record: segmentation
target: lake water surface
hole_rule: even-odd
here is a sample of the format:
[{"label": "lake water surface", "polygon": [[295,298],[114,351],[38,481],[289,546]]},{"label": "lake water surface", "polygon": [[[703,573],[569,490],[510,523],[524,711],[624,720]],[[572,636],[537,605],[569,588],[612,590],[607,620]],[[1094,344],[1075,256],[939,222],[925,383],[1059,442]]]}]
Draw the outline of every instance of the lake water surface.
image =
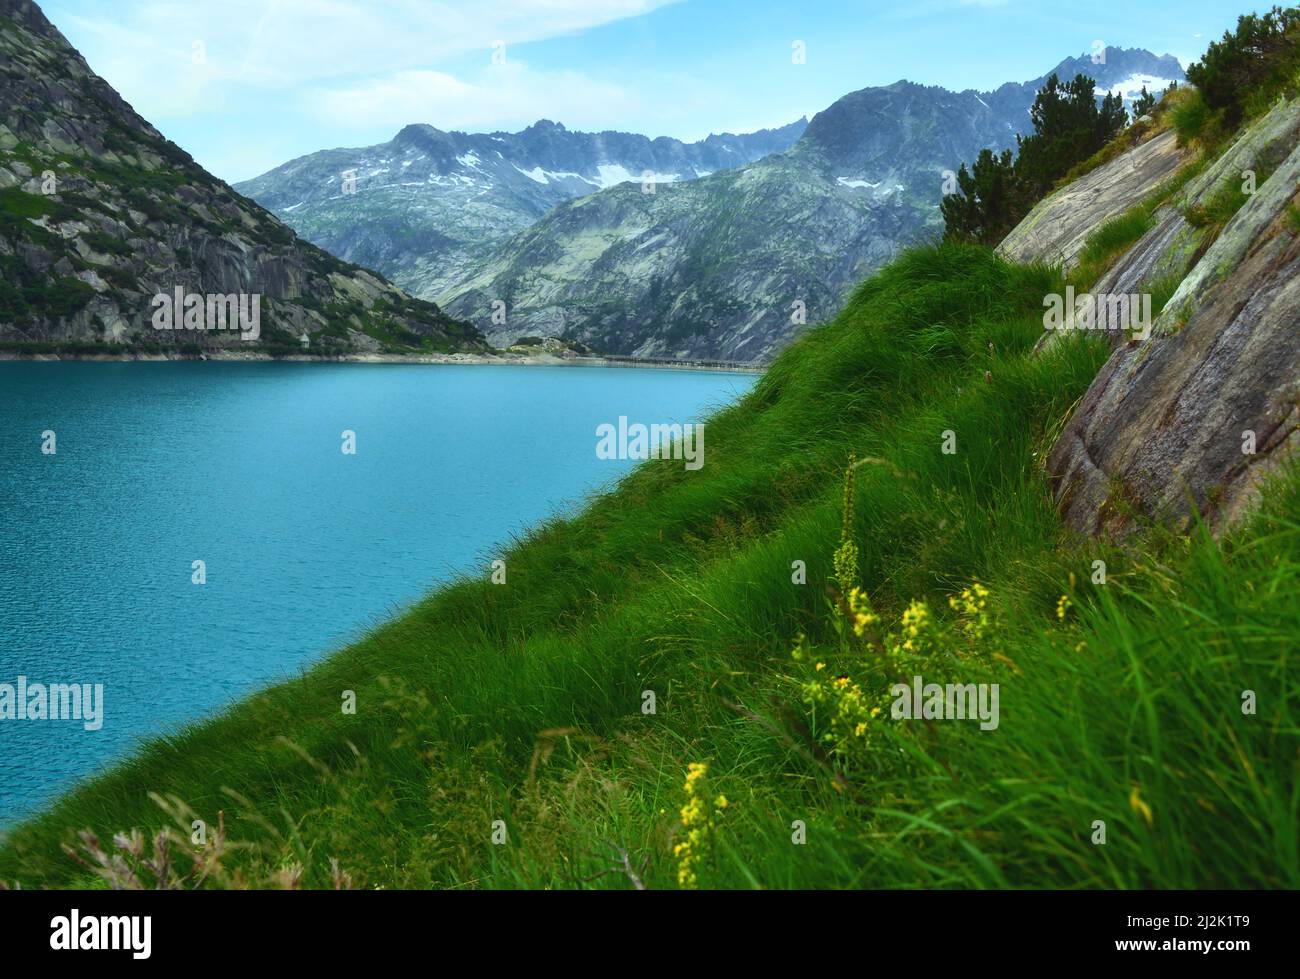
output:
[{"label": "lake water surface", "polygon": [[[631,369],[460,366],[183,363],[0,363],[0,682],[104,684],[104,725],[91,732],[79,721],[0,720],[0,826],[12,822],[129,751],[141,738],[211,714],[259,687],[298,671],[405,607],[457,571],[487,571],[496,546],[550,515],[569,511],[635,464],[596,458],[596,427],[624,415],[634,422],[695,422],[744,394],[755,382],[753,375]],[[343,430],[356,432],[356,455],[341,452]],[[206,584],[191,583],[195,560],[206,562]],[[41,452],[46,431],[55,432],[57,453]]]}]

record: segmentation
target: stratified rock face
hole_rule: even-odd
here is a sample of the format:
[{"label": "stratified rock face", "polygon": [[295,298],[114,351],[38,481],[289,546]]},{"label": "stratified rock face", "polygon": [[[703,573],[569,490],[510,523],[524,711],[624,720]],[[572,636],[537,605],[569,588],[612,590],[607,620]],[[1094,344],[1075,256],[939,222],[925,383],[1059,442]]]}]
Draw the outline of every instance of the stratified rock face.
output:
[{"label": "stratified rock face", "polygon": [[[1196,174],[1155,213],[1155,225],[1092,286],[1094,295],[1128,295],[1159,290],[1174,282],[1175,292],[1165,307],[1185,316],[1197,291],[1192,288],[1202,279],[1197,275],[1189,275],[1196,266],[1207,276],[1215,267],[1234,268],[1242,255],[1227,256],[1223,251],[1233,241],[1239,249],[1252,241],[1260,229],[1226,238],[1220,236],[1219,261],[1198,267],[1197,262],[1210,244],[1210,228],[1192,225],[1185,216],[1194,209],[1203,208],[1221,194],[1242,186],[1247,175],[1253,175],[1260,181],[1276,170],[1300,140],[1300,102],[1280,104],[1241,135],[1226,151]],[[1128,337],[1117,329],[1106,334],[1113,346]],[[1249,212],[1259,216],[1272,211],[1257,207]],[[1111,165],[1123,170],[1122,159]],[[1106,315],[1102,325],[1114,326]],[[1059,338],[1060,334],[1049,334],[1048,340]]]},{"label": "stratified rock face", "polygon": [[997,248],[1000,254],[1013,261],[1048,260],[1069,268],[1075,265],[1089,235],[1107,221],[1122,214],[1169,178],[1187,158],[1177,146],[1174,132],[1167,130],[1043,199]]},{"label": "stratified rock face", "polygon": [[[298,238],[273,216],[211,176],[137,114],[85,62],[32,2],[0,0],[0,313],[0,342],[23,345],[109,341],[136,347],[302,349],[302,335],[318,353],[389,348],[448,352],[485,347],[473,326],[448,318],[433,304],[410,297],[373,273],[344,263]],[[256,340],[230,329],[161,331],[154,328],[155,296],[175,297],[177,288],[185,295],[240,297],[246,311],[257,296],[259,317]]]},{"label": "stratified rock face", "polygon": [[[1216,529],[1235,519],[1252,506],[1261,477],[1277,466],[1300,438],[1300,230],[1287,212],[1300,183],[1300,100],[1279,106],[1244,133],[1230,149],[1157,214],[1157,225],[1126,255],[1097,288],[1142,287],[1171,272],[1183,278],[1145,341],[1133,340],[1115,350],[1060,435],[1047,461],[1063,520],[1084,533],[1123,534],[1140,517],[1186,522],[1194,507]],[[1241,183],[1244,171],[1271,172],[1207,248],[1206,231],[1192,228],[1185,219],[1186,210],[1206,203],[1231,182]]]}]

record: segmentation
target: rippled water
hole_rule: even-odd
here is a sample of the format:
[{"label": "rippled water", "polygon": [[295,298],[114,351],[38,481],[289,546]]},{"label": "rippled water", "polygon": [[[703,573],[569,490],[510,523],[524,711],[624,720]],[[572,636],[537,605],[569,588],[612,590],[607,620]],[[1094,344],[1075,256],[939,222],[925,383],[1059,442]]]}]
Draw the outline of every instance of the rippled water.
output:
[{"label": "rippled water", "polygon": [[[126,752],[142,737],[209,714],[253,690],[300,669],[412,602],[455,571],[487,567],[495,545],[551,514],[569,510],[634,464],[597,459],[595,428],[622,415],[645,422],[692,422],[749,390],[753,376],[680,371],[478,366],[151,363],[0,363],[0,682],[104,684],[103,728],[90,732],[78,721],[0,720],[0,824],[12,821]],[[206,562],[206,585],[191,584],[193,561]],[[341,452],[343,430],[356,432],[356,455]],[[58,453],[42,454],[42,432],[55,432]]]}]

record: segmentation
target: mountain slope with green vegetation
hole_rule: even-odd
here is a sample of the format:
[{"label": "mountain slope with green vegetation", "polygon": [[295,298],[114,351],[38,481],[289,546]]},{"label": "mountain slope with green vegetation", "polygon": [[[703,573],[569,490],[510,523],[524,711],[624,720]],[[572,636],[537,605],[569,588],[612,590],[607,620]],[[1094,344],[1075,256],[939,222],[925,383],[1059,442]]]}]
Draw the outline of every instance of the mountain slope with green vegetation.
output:
[{"label": "mountain slope with green vegetation", "polygon": [[[704,468],[690,472],[674,461],[648,462],[578,515],[540,527],[505,553],[506,583],[463,579],[304,675],[243,702],[221,717],[162,739],[12,832],[0,853],[0,878],[26,887],[155,884],[157,838],[169,853],[163,884],[332,887],[1297,887],[1297,638],[1300,634],[1300,479],[1281,473],[1254,519],[1217,539],[1197,527],[1110,544],[1074,539],[1060,528],[1042,461],[1059,428],[1110,352],[1103,340],[1078,333],[1040,351],[1043,295],[1065,288],[1059,269],[1009,264],[984,246],[947,244],[910,251],[862,285],[833,323],[812,330],[781,355],[747,398],[711,419]],[[1001,717],[994,730],[970,720],[895,719],[889,687],[918,674],[927,682],[999,684]]]},{"label": "mountain slope with green vegetation", "polygon": [[[1180,94],[1163,112],[1193,158],[1086,237],[1076,267],[1013,261],[984,245],[951,241],[909,250],[858,287],[840,315],[790,345],[743,401],[711,418],[703,468],[648,462],[578,514],[540,527],[503,553],[505,575],[461,579],[307,673],[238,704],[225,715],[162,738],[9,833],[0,849],[0,879],[10,886],[607,887],[923,887],[1300,888],[1300,674],[1293,659],[1300,631],[1300,475],[1287,439],[1262,438],[1250,489],[1211,485],[1226,453],[1189,405],[1223,406],[1215,422],[1243,467],[1238,415],[1292,408],[1299,344],[1290,319],[1300,253],[1294,75],[1276,69],[1298,50],[1293,25],[1244,20],[1238,33],[1290,36],[1292,47],[1223,41],[1206,56],[1215,77],[1256,78],[1267,99],[1234,88],[1240,122],[1207,93]],[[1044,332],[1044,296],[1116,281],[1151,292],[1157,331],[1114,344],[1104,331]],[[1190,506],[1173,522],[1125,483],[1134,451],[1162,439],[1174,448]],[[1118,477],[1085,510],[1122,536],[1091,536],[1072,517],[1082,495],[1053,499],[1081,472]],[[951,685],[965,717],[900,710],[911,683]],[[1133,133],[1074,168],[1130,167]],[[1257,171],[1256,193],[1222,194],[1225,177],[1248,165]],[[1258,48],[1271,53],[1268,71],[1253,75],[1236,62]],[[1080,469],[1063,470],[1060,454],[1081,449]],[[1267,373],[1282,364],[1290,389]]]}]

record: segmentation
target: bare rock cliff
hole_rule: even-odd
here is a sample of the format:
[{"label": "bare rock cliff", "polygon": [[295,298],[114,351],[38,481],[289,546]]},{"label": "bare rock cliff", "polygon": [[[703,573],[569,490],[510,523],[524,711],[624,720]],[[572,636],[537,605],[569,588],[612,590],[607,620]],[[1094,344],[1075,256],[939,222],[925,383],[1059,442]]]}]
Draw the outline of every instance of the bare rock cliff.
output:
[{"label": "bare rock cliff", "polygon": [[[1247,129],[1215,160],[1205,165],[1155,213],[1154,226],[1093,286],[1093,294],[1147,291],[1160,282],[1178,282],[1145,340],[1108,332],[1115,349],[1060,434],[1048,457],[1048,469],[1063,521],[1080,533],[1121,535],[1145,518],[1184,524],[1197,512],[1217,529],[1237,519],[1253,505],[1262,478],[1279,465],[1300,440],[1300,223],[1296,219],[1300,185],[1300,102],[1281,103]],[[1158,138],[1089,175],[1088,193],[1063,191],[1043,202],[1007,240],[1002,251],[1022,259],[1071,260],[1102,216],[1097,208],[1081,207],[1072,224],[1065,200],[1109,200],[1103,210],[1109,217],[1139,202],[1174,169],[1152,163],[1153,156],[1178,160],[1167,147],[1152,149]],[[1260,182],[1222,226],[1194,219],[1199,210],[1244,184],[1248,170]],[[1155,180],[1130,177],[1137,171],[1162,174]],[[1103,189],[1108,183],[1129,189],[1118,196]]]}]

